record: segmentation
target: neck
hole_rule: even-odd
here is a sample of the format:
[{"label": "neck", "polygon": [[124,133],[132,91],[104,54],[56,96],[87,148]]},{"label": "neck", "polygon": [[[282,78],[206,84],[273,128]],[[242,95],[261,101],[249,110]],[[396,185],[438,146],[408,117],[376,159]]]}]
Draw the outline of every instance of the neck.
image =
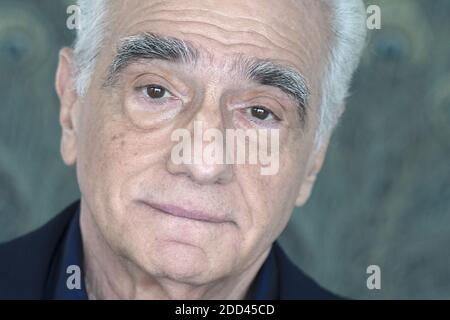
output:
[{"label": "neck", "polygon": [[199,299],[203,300],[210,299],[233,299],[237,300],[244,299],[249,288],[258,271],[264,262],[269,252],[270,248],[256,259],[248,268],[236,275],[231,275],[208,284],[196,285],[181,283],[167,277],[156,277],[146,272],[127,258],[115,253],[102,236],[91,214],[82,206],[81,210],[80,223],[84,252],[84,264],[86,288],[89,299],[140,299],[144,300],[167,299]]}]

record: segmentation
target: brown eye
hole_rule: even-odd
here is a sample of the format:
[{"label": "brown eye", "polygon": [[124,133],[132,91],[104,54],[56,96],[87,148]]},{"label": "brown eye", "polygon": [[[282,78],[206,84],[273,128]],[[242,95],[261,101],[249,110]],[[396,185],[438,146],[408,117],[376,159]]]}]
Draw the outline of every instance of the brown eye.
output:
[{"label": "brown eye", "polygon": [[164,97],[166,95],[167,91],[166,89],[160,86],[156,85],[151,85],[147,87],[146,88],[146,92],[149,97],[153,99],[160,99]]},{"label": "brown eye", "polygon": [[270,117],[272,116],[273,118],[273,113],[265,108],[263,107],[257,106],[253,106],[255,107],[251,107],[251,115],[256,118],[260,120],[266,120]]}]

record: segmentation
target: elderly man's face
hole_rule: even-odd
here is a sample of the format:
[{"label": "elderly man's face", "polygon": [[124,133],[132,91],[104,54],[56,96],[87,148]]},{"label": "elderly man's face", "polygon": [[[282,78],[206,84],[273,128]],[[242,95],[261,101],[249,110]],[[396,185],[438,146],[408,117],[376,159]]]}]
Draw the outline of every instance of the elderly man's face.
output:
[{"label": "elderly man's face", "polygon": [[[109,31],[99,56],[86,97],[70,99],[70,94],[62,94],[62,109],[61,118],[63,126],[62,153],[66,163],[76,163],[82,198],[82,213],[91,216],[99,235],[106,241],[114,252],[149,273],[196,284],[205,283],[240,273],[263,255],[285,227],[295,205],[302,205],[307,199],[325,152],[313,153],[321,76],[324,70],[327,42],[328,10],[320,1],[272,0],[247,1],[237,0],[145,1],[137,0],[111,3]],[[204,129],[279,129],[279,172],[274,175],[261,175],[260,165],[238,164],[223,165],[189,164],[175,164],[171,157],[171,150],[176,143],[170,140],[173,130],[180,128],[192,130],[194,121],[201,121]],[[195,62],[154,59],[135,60],[123,67],[113,83],[105,84],[122,38],[145,33],[187,41],[197,50],[198,55]],[[254,59],[269,60],[278,65],[294,68],[305,77],[310,93],[303,122],[299,115],[297,101],[281,89],[247,79],[235,68],[238,59]],[[251,110],[251,106],[265,106],[269,116],[259,118]],[[177,216],[187,213],[203,219],[193,219]],[[60,79],[64,79],[64,71],[60,71]]]}]

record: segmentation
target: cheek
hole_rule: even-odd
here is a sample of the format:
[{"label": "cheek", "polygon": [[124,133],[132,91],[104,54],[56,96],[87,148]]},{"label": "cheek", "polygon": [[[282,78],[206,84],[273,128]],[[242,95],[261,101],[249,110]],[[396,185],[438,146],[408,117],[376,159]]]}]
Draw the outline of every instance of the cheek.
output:
[{"label": "cheek", "polygon": [[238,181],[247,205],[251,214],[248,227],[259,233],[269,234],[273,237],[276,238],[288,221],[294,207],[295,203],[303,178],[306,166],[305,163],[307,157],[299,156],[302,149],[291,144],[291,148],[284,148],[280,150],[279,165],[279,170],[275,175],[265,176],[260,174],[259,168],[241,167],[237,167],[236,176]]},{"label": "cheek", "polygon": [[108,189],[115,192],[124,191],[120,190],[128,181],[133,179],[146,171],[151,171],[155,164],[161,162],[165,156],[168,143],[164,140],[162,144],[154,142],[164,138],[160,137],[155,137],[155,133],[149,134],[136,133],[127,129],[120,125],[106,125],[88,140],[83,148],[83,153],[85,157],[82,156],[80,160],[80,171],[83,170],[87,178],[98,186],[101,185],[102,189]]},{"label": "cheek", "polygon": [[[84,105],[82,111],[78,133],[77,150],[78,150],[77,159],[77,168],[78,180],[83,197],[91,197],[98,188],[97,185],[101,180],[104,166],[104,152],[103,147],[105,143],[105,139],[104,128],[105,124],[99,111],[101,109],[101,105],[92,104],[88,105]],[[93,107],[98,108],[96,112],[95,112]]]},{"label": "cheek", "polygon": [[78,144],[78,161],[77,165],[82,181],[100,183],[106,187],[110,185],[114,187],[127,179],[135,173],[144,170],[163,157],[170,142],[170,135],[163,127],[156,130],[143,130],[135,125],[126,114],[122,112],[120,107],[114,107],[113,101],[102,103],[86,105],[81,119],[80,132]]},{"label": "cheek", "polygon": [[128,164],[133,155],[127,150],[127,139],[126,134],[116,116],[105,112],[107,109],[106,105],[96,104],[86,105],[80,126],[80,131],[78,147],[79,153],[77,161],[77,168],[78,180],[81,192],[84,199],[99,211],[103,211],[105,205],[109,205],[110,199],[116,197],[120,192],[118,190],[130,167]]},{"label": "cheek", "polygon": [[260,202],[264,207],[270,209],[267,219],[270,220],[278,220],[285,216],[290,214],[294,206],[296,197],[301,183],[301,175],[298,169],[298,164],[288,163],[284,160],[280,160],[280,170],[276,175],[269,177],[260,177],[258,184],[260,187],[260,194],[263,195]]}]

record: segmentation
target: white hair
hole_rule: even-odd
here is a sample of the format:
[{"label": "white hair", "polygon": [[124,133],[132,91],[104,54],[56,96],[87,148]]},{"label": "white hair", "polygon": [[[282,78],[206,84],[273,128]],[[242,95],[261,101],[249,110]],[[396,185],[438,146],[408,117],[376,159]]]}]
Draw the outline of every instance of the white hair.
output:
[{"label": "white hair", "polygon": [[352,76],[358,65],[365,43],[365,39],[367,30],[366,23],[366,11],[362,0],[326,0],[332,10],[333,15],[331,23],[331,29],[333,37],[332,41],[329,45],[329,56],[325,72],[323,76],[321,90],[321,98],[319,126],[316,135],[316,146],[320,146],[320,144],[330,136],[345,108],[345,100],[349,94],[349,90]]},{"label": "white hair", "polygon": [[[348,95],[352,76],[358,65],[365,42],[366,30],[366,15],[363,0],[323,0],[329,5],[332,14],[331,25],[332,39],[329,45],[329,54],[323,76],[321,90],[321,102],[319,110],[319,125],[315,136],[316,147],[320,146],[322,142],[327,140],[331,134],[344,110],[344,102]],[[107,6],[107,0],[77,0],[80,11],[80,24],[74,45],[76,88],[78,95],[84,96],[90,83],[90,79],[94,69],[96,61],[106,34],[107,24],[106,14]]]},{"label": "white hair", "polygon": [[76,81],[75,86],[79,96],[84,96],[90,84],[91,76],[95,67],[96,59],[100,52],[102,43],[104,42],[107,27],[106,10],[106,4],[107,0],[78,0],[77,2],[80,12],[77,32],[74,45],[75,77]]}]

